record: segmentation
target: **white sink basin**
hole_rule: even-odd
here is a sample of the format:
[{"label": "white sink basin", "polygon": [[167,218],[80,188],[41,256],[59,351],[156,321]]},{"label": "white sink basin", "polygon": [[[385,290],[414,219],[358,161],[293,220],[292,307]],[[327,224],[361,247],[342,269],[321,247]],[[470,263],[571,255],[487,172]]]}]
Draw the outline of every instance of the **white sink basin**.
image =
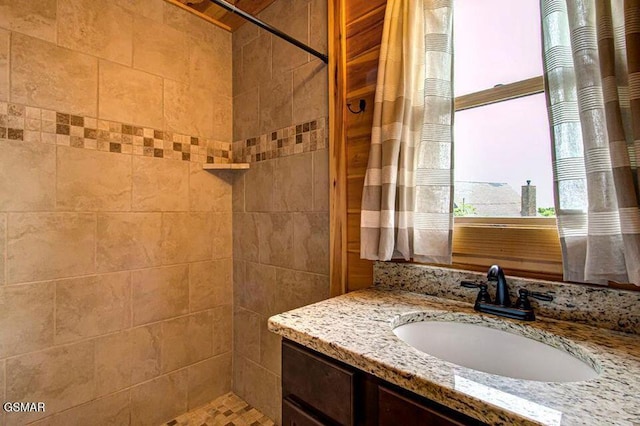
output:
[{"label": "white sink basin", "polygon": [[399,338],[420,351],[461,366],[484,372],[512,378],[548,382],[571,382],[588,380],[597,377],[598,373],[588,364],[566,352],[532,339],[500,330],[472,324],[441,321],[421,321],[398,326],[393,331]]}]

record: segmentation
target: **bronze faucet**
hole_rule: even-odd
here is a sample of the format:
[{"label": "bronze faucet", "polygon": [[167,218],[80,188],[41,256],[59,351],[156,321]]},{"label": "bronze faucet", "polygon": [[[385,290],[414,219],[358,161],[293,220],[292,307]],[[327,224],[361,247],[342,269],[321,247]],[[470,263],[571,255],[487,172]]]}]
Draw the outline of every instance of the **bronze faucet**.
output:
[{"label": "bronze faucet", "polygon": [[552,295],[535,292],[531,292],[525,289],[520,289],[518,293],[519,297],[514,307],[512,308],[506,279],[503,271],[501,267],[497,265],[493,265],[489,268],[487,276],[488,281],[497,281],[495,299],[493,303],[487,290],[488,285],[484,283],[479,283],[464,281],[461,282],[461,286],[468,288],[478,288],[479,292],[475,302],[474,309],[477,311],[520,320],[531,321],[535,320],[535,316],[531,305],[528,296],[544,301],[550,301],[554,299]]}]

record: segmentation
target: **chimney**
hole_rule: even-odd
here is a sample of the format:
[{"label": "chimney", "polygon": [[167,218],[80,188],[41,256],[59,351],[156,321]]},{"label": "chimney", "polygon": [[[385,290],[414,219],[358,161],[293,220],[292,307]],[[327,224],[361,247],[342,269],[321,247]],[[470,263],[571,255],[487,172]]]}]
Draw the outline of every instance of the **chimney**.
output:
[{"label": "chimney", "polygon": [[536,195],[536,186],[531,186],[531,180],[527,180],[527,185],[521,187],[521,216],[537,216]]}]

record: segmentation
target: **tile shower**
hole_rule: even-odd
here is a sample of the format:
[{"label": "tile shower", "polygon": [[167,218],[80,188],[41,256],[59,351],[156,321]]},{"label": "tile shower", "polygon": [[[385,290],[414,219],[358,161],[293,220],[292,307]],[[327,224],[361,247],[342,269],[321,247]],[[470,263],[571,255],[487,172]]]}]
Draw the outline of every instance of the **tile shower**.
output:
[{"label": "tile shower", "polygon": [[[233,156],[241,161],[251,161],[251,169],[234,177],[233,192],[234,334],[233,360],[234,366],[233,391],[280,424],[280,338],[267,330],[266,321],[271,315],[329,297],[329,190],[327,132],[328,103],[327,66],[306,53],[250,25],[244,25],[233,33],[233,129]],[[327,16],[327,1],[278,0],[257,16],[323,53],[327,50],[326,28]]]},{"label": "tile shower", "polygon": [[[328,183],[326,67],[318,61],[247,24],[232,35],[162,0],[44,0],[37,2],[7,1],[0,9],[0,393],[4,401],[46,401],[46,413],[1,414],[0,424],[160,424],[233,391],[272,419],[279,421],[279,339],[266,331],[266,318],[271,314],[328,297]],[[326,51],[326,1],[278,0],[259,16],[320,50]],[[202,163],[252,162],[248,172],[202,171]]]},{"label": "tile shower", "polygon": [[[232,344],[232,175],[221,173],[213,175],[202,170],[201,163],[231,161],[231,35],[163,2],[103,2],[60,0],[39,2],[9,2],[0,19],[0,231],[0,271],[2,310],[0,317],[1,392],[4,401],[46,401],[46,413],[4,414],[3,424],[23,424],[47,415],[42,424],[69,424],[70,420],[87,424],[157,424],[206,403],[231,390]],[[203,78],[213,69],[220,79]]]}]

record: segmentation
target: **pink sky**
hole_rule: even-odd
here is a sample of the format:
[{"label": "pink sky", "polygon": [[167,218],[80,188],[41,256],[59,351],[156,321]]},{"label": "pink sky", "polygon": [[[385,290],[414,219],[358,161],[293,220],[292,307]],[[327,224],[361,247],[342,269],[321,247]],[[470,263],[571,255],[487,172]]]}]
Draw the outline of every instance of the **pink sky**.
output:
[{"label": "pink sky", "polygon": [[[529,179],[537,187],[538,207],[553,207],[552,174],[550,140],[544,93],[516,100],[494,104],[490,106],[462,111],[455,115],[455,179],[459,181],[504,182],[510,184],[519,194],[520,188]],[[457,96],[532,77],[542,74],[541,43],[538,0],[454,0],[455,95]]]}]

